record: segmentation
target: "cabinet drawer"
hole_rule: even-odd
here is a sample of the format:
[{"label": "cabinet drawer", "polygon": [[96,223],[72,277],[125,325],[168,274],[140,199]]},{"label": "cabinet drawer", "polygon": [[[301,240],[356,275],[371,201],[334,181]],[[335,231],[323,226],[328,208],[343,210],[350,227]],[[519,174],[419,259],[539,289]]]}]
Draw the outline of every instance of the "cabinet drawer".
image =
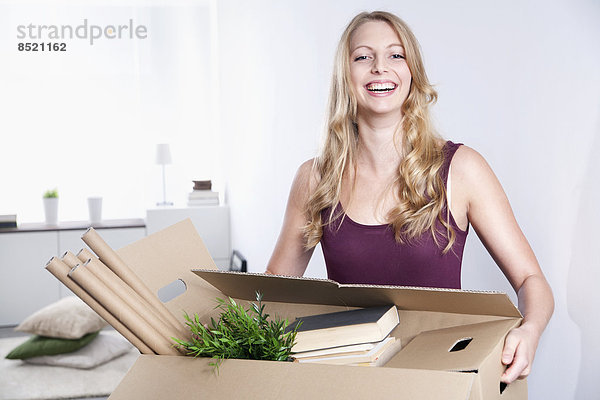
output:
[{"label": "cabinet drawer", "polygon": [[59,299],[60,284],[44,267],[51,257],[56,254],[58,235],[56,231],[49,232],[15,233],[4,233],[0,235],[0,326],[15,325],[34,312],[43,307]]}]

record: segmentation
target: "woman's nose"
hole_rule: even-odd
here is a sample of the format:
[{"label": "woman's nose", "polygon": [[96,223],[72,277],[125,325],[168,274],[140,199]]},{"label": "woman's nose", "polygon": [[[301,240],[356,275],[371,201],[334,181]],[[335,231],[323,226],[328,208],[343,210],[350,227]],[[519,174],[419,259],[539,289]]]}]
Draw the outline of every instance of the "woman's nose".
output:
[{"label": "woman's nose", "polygon": [[384,72],[387,72],[387,67],[384,59],[378,57],[373,60],[372,69],[372,73],[376,74],[380,74]]}]

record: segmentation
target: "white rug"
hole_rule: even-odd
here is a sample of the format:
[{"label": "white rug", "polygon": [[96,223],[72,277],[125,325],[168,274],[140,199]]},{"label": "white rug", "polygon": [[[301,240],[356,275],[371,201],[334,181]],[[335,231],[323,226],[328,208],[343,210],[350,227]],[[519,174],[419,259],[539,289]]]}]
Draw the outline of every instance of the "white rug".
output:
[{"label": "white rug", "polygon": [[130,352],[98,367],[89,370],[49,366],[30,365],[18,360],[8,360],[4,358],[12,349],[28,339],[27,337],[17,337],[13,338],[0,339],[0,399],[22,400],[27,399],[59,399],[107,396],[113,391],[140,354],[137,350],[132,348]]}]

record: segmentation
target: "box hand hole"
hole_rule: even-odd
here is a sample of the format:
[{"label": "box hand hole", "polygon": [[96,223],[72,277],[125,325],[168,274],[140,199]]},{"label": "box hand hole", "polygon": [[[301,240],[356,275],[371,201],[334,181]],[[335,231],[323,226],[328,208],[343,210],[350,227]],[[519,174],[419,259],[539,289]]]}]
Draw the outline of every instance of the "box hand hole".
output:
[{"label": "box hand hole", "polygon": [[464,338],[457,341],[449,350],[449,352],[452,352],[461,351],[465,349],[473,339],[473,338],[468,337],[470,338]]},{"label": "box hand hole", "polygon": [[500,382],[500,394],[502,394],[506,388],[507,388],[508,384],[504,382]]},{"label": "box hand hole", "polygon": [[178,279],[163,287],[158,290],[158,297],[162,303],[166,303],[183,294],[186,290],[186,285],[184,281],[180,279]]}]

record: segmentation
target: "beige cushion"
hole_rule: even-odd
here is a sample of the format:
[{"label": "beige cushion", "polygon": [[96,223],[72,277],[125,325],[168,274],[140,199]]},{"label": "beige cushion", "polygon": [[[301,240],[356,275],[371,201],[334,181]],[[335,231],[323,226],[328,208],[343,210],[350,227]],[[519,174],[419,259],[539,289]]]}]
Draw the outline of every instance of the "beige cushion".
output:
[{"label": "beige cushion", "polygon": [[85,334],[98,331],[108,324],[100,317],[80,299],[74,296],[70,296],[64,298],[41,309],[25,319],[15,330],[43,336],[67,339],[78,339],[85,335]]}]

